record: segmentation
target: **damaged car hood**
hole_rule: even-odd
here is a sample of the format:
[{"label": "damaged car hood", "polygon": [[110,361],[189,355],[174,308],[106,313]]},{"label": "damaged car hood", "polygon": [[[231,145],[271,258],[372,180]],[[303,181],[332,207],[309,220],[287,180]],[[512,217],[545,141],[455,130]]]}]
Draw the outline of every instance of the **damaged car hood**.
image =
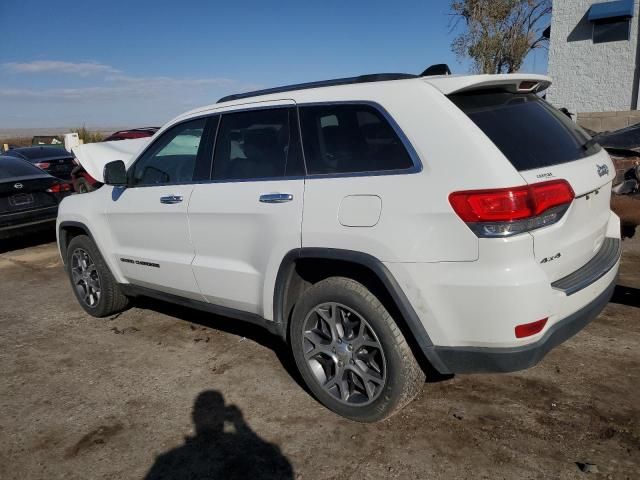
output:
[{"label": "damaged car hood", "polygon": [[99,182],[104,183],[103,171],[106,164],[112,161],[118,160],[122,160],[128,168],[141,151],[148,145],[152,137],[147,137],[143,138],[94,143],[80,145],[71,148],[77,160],[87,172],[90,175]]},{"label": "damaged car hood", "polygon": [[632,150],[638,152],[640,149],[640,124],[636,124],[628,127],[613,131],[600,133],[594,136],[594,138],[604,149],[625,150]]}]

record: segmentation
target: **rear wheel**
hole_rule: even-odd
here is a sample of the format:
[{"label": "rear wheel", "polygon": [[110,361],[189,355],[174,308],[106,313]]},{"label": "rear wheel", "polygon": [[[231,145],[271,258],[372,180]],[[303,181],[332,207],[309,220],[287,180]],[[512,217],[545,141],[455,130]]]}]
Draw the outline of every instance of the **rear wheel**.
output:
[{"label": "rear wheel", "polygon": [[91,238],[85,235],[80,235],[72,239],[67,250],[67,268],[74,293],[79,303],[86,312],[95,317],[105,317],[121,311],[127,308],[130,300],[123,294],[108,268],[97,247]]},{"label": "rear wheel", "polygon": [[294,309],[291,326],[291,344],[296,363],[306,383],[319,401],[338,414],[359,422],[375,422],[391,416],[412,400],[420,391],[424,383],[424,375],[400,330],[380,301],[361,284],[348,278],[333,277],[317,283],[304,293]]}]

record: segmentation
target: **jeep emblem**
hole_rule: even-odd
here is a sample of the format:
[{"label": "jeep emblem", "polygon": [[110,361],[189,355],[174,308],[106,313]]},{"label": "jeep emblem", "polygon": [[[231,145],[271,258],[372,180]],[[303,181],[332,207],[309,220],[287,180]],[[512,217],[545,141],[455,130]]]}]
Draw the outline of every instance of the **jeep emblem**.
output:
[{"label": "jeep emblem", "polygon": [[609,174],[609,169],[607,165],[605,164],[601,165],[596,165],[597,169],[597,172],[600,177],[602,177]]}]

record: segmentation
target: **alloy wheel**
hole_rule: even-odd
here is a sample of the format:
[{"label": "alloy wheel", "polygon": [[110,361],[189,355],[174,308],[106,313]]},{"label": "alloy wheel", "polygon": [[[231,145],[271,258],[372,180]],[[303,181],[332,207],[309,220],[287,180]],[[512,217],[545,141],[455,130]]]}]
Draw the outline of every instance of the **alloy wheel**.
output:
[{"label": "alloy wheel", "polygon": [[71,269],[73,284],[79,297],[88,306],[93,308],[98,304],[101,294],[101,288],[100,279],[96,265],[86,250],[78,248],[73,251],[71,265]]},{"label": "alloy wheel", "polygon": [[378,337],[363,316],[347,306],[334,302],[326,302],[314,307],[306,317],[302,337],[304,357],[313,374],[323,390],[342,403],[353,406],[361,406],[373,402],[380,394],[385,386],[387,371],[384,353]]}]

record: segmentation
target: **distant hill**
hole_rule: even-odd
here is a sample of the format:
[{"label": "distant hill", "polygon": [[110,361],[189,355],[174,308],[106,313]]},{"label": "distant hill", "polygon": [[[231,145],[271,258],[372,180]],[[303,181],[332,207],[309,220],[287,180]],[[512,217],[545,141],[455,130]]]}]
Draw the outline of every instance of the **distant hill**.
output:
[{"label": "distant hill", "polygon": [[[0,140],[6,138],[30,138],[36,135],[58,135],[70,132],[73,128],[77,128],[77,126],[73,126],[71,127],[54,127],[46,128],[48,127],[36,128],[0,128]],[[116,131],[128,128],[133,128],[130,126],[117,126],[113,127],[87,127],[87,129],[93,132],[98,132],[106,135]]]}]

